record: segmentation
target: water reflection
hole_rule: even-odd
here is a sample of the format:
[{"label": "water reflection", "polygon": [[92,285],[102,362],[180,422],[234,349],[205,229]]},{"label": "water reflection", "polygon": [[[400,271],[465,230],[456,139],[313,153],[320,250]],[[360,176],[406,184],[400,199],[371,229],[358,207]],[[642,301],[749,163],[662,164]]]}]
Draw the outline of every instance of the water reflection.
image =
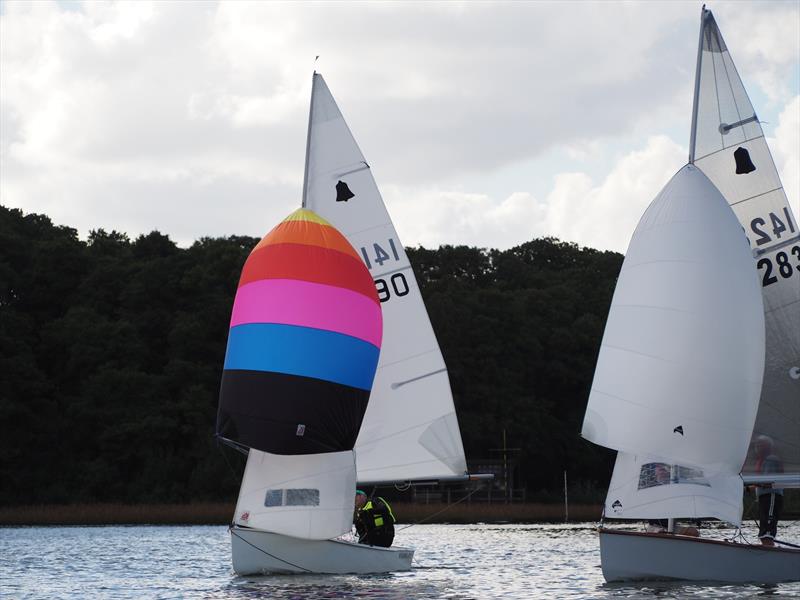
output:
[{"label": "water reflection", "polygon": [[[306,600],[321,598],[363,598],[391,600],[441,598],[462,600],[492,598],[526,599],[535,598],[581,599],[638,598],[685,598],[800,597],[800,583],[760,586],[665,582],[641,584],[605,584],[601,575],[598,541],[594,523],[537,525],[420,525],[399,532],[397,543],[417,547],[415,567],[411,572],[381,575],[316,575],[237,577],[231,572],[229,536],[225,527],[44,527],[0,529],[0,578],[5,598],[163,598],[200,598],[233,599],[272,598]],[[800,540],[800,522],[787,525],[783,537]],[[730,536],[730,530],[704,531],[704,535]]]},{"label": "water reflection", "polygon": [[398,578],[390,576],[287,576],[271,576],[246,578],[236,577],[219,597],[231,599],[244,598],[277,598],[302,599],[318,598],[325,599],[354,598],[373,598],[377,600],[404,600],[410,598],[430,598],[439,597],[439,588],[435,585],[425,582],[403,581]]}]

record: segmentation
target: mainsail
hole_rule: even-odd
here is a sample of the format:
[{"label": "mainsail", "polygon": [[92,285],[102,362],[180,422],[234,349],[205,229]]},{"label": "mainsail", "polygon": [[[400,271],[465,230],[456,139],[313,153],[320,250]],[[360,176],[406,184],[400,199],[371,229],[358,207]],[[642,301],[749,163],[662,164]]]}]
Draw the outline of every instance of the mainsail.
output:
[{"label": "mainsail", "polygon": [[322,76],[314,73],[310,108],[303,204],[333,223],[355,247],[374,280],[383,313],[384,333],[378,369],[366,413],[356,445],[358,480],[362,483],[454,478],[466,475],[465,458],[446,367],[428,316],[410,263],[384,204],[370,169]]},{"label": "mainsail", "polygon": [[[774,440],[774,452],[782,461],[785,473],[800,486],[800,229],[790,206],[755,111],[735,67],[712,13],[703,8],[690,148],[690,161],[706,174],[727,200],[748,236],[762,287],[766,333],[766,355],[763,388],[753,436],[767,435]],[[755,473],[755,458],[752,445],[743,472],[746,479]]]},{"label": "mainsail", "polygon": [[[621,452],[606,505],[606,514],[631,518],[676,516],[713,517],[736,522],[741,514],[742,485],[738,474],[746,453],[756,414],[764,367],[764,333],[762,299],[746,240],[725,199],[702,172],[689,164],[681,169],[651,203],[635,230],[618,279],[602,342],[581,434],[590,441]],[[650,471],[657,482],[658,466],[665,471],[665,485],[649,485]]]},{"label": "mainsail", "polygon": [[355,250],[335,228],[310,210],[299,209],[277,226],[253,249],[243,268],[234,303],[220,393],[217,434],[222,440],[250,450],[234,519],[237,524],[306,539],[329,539],[350,530],[356,477],[353,449],[365,411],[377,365],[382,333],[382,314],[373,281]]}]

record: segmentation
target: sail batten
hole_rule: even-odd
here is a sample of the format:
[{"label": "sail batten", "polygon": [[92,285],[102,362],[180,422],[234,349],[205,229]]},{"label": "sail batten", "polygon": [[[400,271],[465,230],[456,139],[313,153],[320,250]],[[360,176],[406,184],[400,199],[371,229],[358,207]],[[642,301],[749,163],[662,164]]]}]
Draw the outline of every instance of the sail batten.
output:
[{"label": "sail batten", "polygon": [[383,337],[380,358],[368,406],[355,448],[359,483],[365,484],[390,481],[430,480],[465,476],[466,462],[446,368],[410,263],[381,197],[369,166],[322,76],[316,72],[312,93],[308,141],[308,156],[305,180],[306,206],[325,218],[343,232],[370,273],[379,297],[383,314]]}]

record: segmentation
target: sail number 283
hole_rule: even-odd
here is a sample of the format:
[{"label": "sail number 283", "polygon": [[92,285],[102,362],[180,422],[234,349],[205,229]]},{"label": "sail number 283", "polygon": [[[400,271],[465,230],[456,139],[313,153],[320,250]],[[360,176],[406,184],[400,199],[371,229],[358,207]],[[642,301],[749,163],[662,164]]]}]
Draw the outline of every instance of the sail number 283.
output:
[{"label": "sail number 283", "polygon": [[791,277],[796,271],[800,271],[800,245],[794,245],[789,249],[788,253],[783,251],[777,252],[774,258],[774,263],[770,258],[764,257],[758,259],[757,263],[757,267],[762,274],[762,286],[765,287],[778,282],[778,276],[784,279]]}]

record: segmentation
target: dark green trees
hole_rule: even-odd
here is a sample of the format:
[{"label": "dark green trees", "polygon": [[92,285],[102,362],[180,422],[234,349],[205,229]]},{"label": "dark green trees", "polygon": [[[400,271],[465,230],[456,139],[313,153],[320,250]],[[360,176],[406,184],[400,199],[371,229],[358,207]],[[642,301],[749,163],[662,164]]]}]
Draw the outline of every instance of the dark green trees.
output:
[{"label": "dark green trees", "polygon": [[[83,243],[73,228],[54,226],[47,217],[0,207],[0,504],[14,504],[106,501],[151,502],[233,499],[239,479],[213,441],[217,396],[231,307],[241,267],[257,239],[247,237],[203,238],[184,250],[156,231],[131,241],[125,234],[97,230]],[[578,434],[608,307],[622,256],[543,238],[506,251],[444,246],[436,250],[408,249],[448,366],[468,457],[482,457],[499,445],[505,428],[511,445],[523,448],[522,464],[529,489],[558,489],[562,470],[569,469],[572,480],[601,481],[609,476],[609,454],[582,441]],[[228,455],[235,467],[242,461]]]}]

